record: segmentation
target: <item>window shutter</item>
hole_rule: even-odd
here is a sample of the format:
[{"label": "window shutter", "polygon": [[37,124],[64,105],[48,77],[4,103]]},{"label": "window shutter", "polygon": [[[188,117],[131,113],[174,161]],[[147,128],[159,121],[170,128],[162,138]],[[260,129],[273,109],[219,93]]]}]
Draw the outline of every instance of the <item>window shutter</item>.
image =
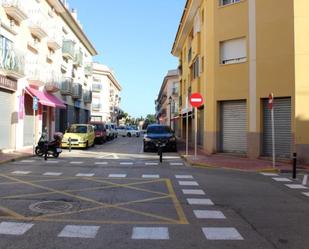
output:
[{"label": "window shutter", "polygon": [[246,39],[244,38],[240,38],[242,39],[235,39],[222,42],[220,47],[221,51],[221,62],[223,63],[228,61],[235,60],[248,57],[247,56],[246,49]]}]

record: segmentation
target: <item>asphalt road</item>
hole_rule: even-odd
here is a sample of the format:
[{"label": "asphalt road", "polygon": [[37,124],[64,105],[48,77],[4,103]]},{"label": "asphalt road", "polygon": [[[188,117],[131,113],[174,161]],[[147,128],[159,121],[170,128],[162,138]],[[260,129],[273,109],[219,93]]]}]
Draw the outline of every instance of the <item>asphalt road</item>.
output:
[{"label": "asphalt road", "polygon": [[309,249],[309,193],[309,189],[297,189],[303,187],[296,182],[291,181],[287,175],[274,176],[218,169],[205,169],[188,166],[176,153],[165,153],[163,164],[159,164],[156,153],[142,153],[142,138],[120,138],[115,140],[88,150],[75,150],[63,152],[58,160],[49,158],[46,163],[42,158],[36,157],[0,166],[0,249],[26,248],[33,249],[77,249],[81,248],[94,249],[127,249],[162,248],[259,249],[285,248],[294,249]]}]

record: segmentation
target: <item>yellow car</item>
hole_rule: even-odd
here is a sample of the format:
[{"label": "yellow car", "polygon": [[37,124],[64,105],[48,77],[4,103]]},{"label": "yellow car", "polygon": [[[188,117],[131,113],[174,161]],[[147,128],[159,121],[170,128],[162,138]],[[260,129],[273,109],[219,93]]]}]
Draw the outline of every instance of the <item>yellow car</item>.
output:
[{"label": "yellow car", "polygon": [[70,140],[71,142],[71,148],[83,148],[87,149],[90,146],[94,146],[95,142],[95,134],[94,129],[92,125],[84,124],[74,124],[70,126],[70,127],[65,133],[62,140],[61,147],[64,148],[69,148],[70,144]]}]

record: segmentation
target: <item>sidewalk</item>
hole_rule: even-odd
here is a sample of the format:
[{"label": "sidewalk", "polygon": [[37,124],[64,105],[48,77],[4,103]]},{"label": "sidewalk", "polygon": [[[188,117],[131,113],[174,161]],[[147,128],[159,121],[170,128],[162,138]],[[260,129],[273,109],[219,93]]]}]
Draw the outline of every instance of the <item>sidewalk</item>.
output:
[{"label": "sidewalk", "polygon": [[31,157],[33,155],[32,148],[29,148],[21,150],[5,153],[0,152],[0,164],[5,164],[3,163],[11,162],[17,160],[19,160],[25,158]]},{"label": "sidewalk", "polygon": [[[218,154],[208,155],[203,151],[199,149],[197,153],[198,155],[196,159],[194,159],[194,149],[191,147],[189,147],[189,156],[186,156],[185,148],[185,144],[182,142],[178,142],[178,152],[183,159],[193,166],[205,167],[214,168],[224,168],[244,171],[255,172],[292,172],[292,164],[287,162],[277,162],[275,168],[272,167],[272,161],[265,160],[259,159],[249,159],[245,157],[240,157],[227,154]],[[309,165],[297,165],[297,172],[304,172],[309,174]]]}]

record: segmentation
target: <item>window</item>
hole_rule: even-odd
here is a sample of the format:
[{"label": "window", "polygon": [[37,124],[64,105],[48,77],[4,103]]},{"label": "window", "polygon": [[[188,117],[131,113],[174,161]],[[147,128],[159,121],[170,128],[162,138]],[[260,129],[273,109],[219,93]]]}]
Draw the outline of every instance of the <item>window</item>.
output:
[{"label": "window", "polygon": [[220,5],[227,5],[237,3],[241,1],[242,0],[218,0],[220,1]]},{"label": "window", "polygon": [[194,22],[193,33],[194,36],[198,33],[200,32],[200,16],[198,12],[194,18]]},{"label": "window", "polygon": [[192,64],[191,69],[190,67],[191,75],[191,80],[193,80],[199,77],[200,73],[200,59],[201,58],[197,57]]},{"label": "window", "polygon": [[192,49],[190,46],[190,49],[188,51],[188,62],[190,62],[192,58]]},{"label": "window", "polygon": [[246,39],[244,38],[238,38],[240,39],[235,39],[221,42],[220,45],[220,57],[221,55],[220,63],[223,64],[229,64],[238,63],[246,61],[247,54],[246,47]]}]

